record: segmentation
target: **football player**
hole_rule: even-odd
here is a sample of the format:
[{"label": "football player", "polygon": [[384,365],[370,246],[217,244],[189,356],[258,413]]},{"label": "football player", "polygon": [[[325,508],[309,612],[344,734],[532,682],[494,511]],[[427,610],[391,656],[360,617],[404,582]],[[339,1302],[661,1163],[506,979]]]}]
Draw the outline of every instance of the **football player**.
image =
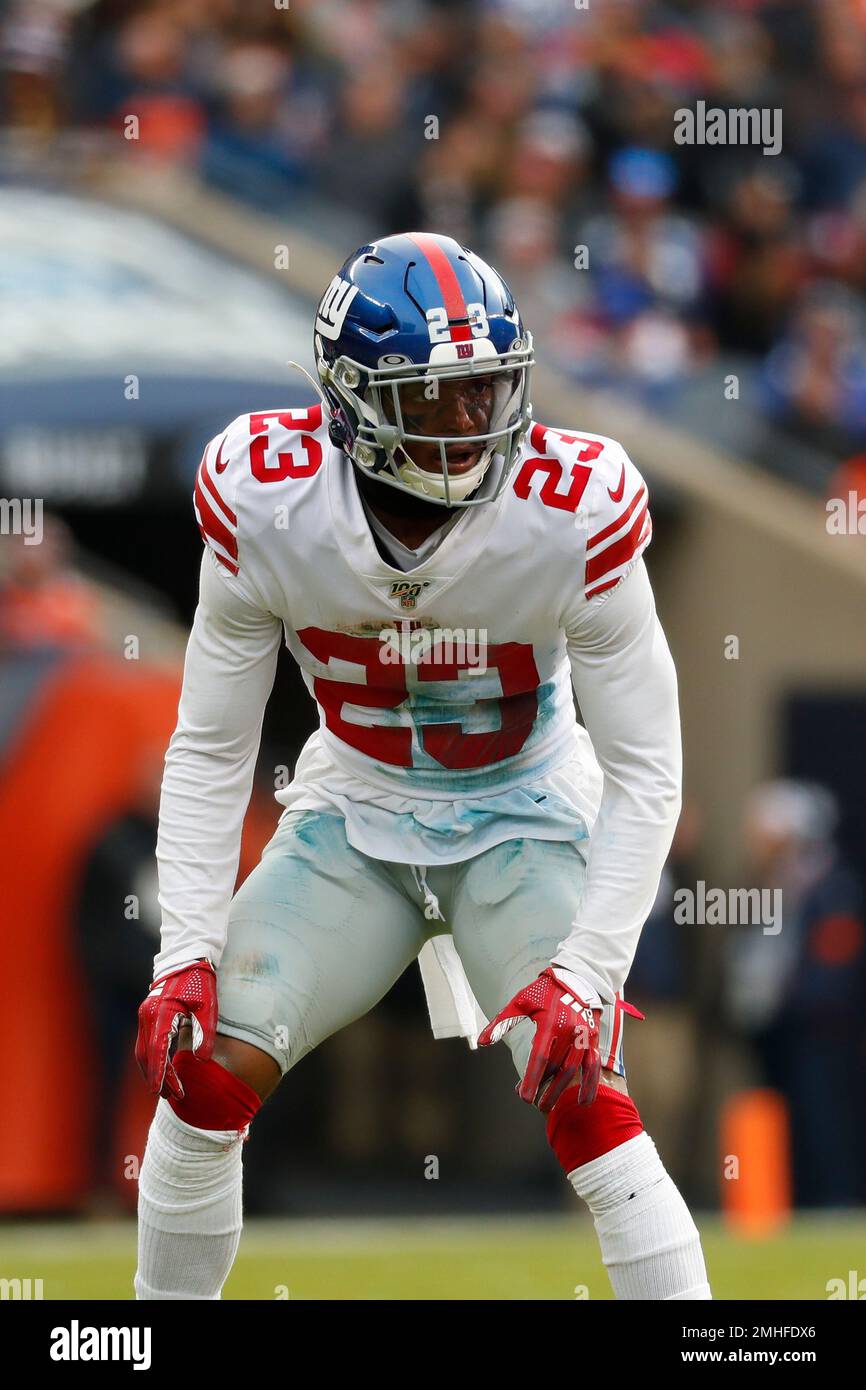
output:
[{"label": "football player", "polygon": [[[206,447],[195,484],[195,512],[205,545],[176,728],[165,760],[158,847],[163,930],[151,991],[139,1010],[138,1061],[158,1102],[139,1179],[139,1299],[219,1299],[241,1238],[242,1143],[261,1104],[295,1063],[327,1037],[369,1010],[419,955],[434,1032],[511,1048],[521,1098],[543,1114],[548,1141],[575,1191],[589,1206],[618,1299],[709,1299],[699,1234],[628,1093],[623,1062],[624,984],[680,812],[681,760],[676,678],[642,557],[651,535],[646,484],[614,439],[532,422],[530,396],[533,343],[507,285],[492,267],[445,235],[414,233],[387,237],[354,253],[325,290],[315,319],[314,348],[322,400],[306,408],[262,410],[235,420]],[[277,829],[258,866],[232,898],[262,720],[283,639],[319,708],[320,726],[302,750]]]}]

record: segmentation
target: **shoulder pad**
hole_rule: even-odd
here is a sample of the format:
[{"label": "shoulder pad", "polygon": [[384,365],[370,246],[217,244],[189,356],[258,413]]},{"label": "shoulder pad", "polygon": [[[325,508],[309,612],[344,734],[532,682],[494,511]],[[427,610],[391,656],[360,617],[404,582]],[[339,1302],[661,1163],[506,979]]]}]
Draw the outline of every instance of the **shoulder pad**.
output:
[{"label": "shoulder pad", "polygon": [[586,554],[582,588],[587,599],[613,588],[648,545],[652,532],[646,484],[625,450],[616,440],[600,435],[551,427],[535,422],[532,427],[512,488],[519,498],[533,497],[554,513],[570,513],[581,528],[586,528]]},{"label": "shoulder pad", "polygon": [[230,462],[240,462],[236,457],[240,435],[239,423],[247,417],[239,417],[222,434],[215,437],[206,445],[196,475],[193,496],[194,513],[203,541],[210,547],[219,563],[233,575],[238,575],[237,515],[233,504],[239,470],[236,465],[226,477]]},{"label": "shoulder pad", "polygon": [[194,510],[202,537],[222,566],[236,577],[239,571],[238,517],[242,509],[246,518],[244,534],[248,538],[264,525],[264,516],[277,496],[269,486],[290,479],[310,477],[319,471],[324,455],[322,404],[307,407],[255,412],[238,417],[206,446],[197,472],[194,490]]},{"label": "shoulder pad", "polygon": [[585,598],[589,599],[614,587],[631,568],[650,542],[652,530],[647,486],[638,470],[622,446],[613,440],[604,440],[604,446],[595,466],[592,490],[587,495],[588,527],[584,581]]}]

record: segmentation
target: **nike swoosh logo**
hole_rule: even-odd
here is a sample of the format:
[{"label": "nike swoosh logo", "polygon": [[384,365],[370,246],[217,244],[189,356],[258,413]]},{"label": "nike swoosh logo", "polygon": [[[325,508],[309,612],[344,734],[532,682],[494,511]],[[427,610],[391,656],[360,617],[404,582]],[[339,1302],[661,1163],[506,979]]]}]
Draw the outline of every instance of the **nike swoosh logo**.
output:
[{"label": "nike swoosh logo", "polygon": [[619,482],[616,489],[608,488],[609,495],[616,504],[622,501],[624,493],[625,473],[624,463],[621,467],[621,474]]},{"label": "nike swoosh logo", "polygon": [[220,443],[217,457],[214,463],[214,471],[218,474],[222,473],[228,465],[229,460],[221,461],[222,452],[225,441],[224,437]]}]

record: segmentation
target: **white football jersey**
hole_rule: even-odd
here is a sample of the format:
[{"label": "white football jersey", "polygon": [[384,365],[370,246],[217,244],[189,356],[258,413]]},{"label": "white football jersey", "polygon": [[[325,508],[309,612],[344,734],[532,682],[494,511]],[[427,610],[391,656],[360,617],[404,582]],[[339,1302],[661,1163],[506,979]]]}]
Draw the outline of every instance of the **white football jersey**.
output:
[{"label": "white football jersey", "polygon": [[287,643],[319,708],[322,745],[337,768],[385,792],[450,800],[511,789],[562,765],[576,751],[576,726],[566,639],[593,597],[612,587],[645,548],[652,532],[644,482],[621,447],[612,440],[533,426],[513,472],[512,483],[495,502],[465,510],[432,555],[407,575],[381,556],[365,518],[352,465],[330,445],[320,406],[241,417],[205,449],[194,493],[200,529],[238,595],[276,615],[284,625]]},{"label": "white football jersey", "polygon": [[[265,411],[239,417],[206,447],[195,484],[195,512],[207,548],[201,597],[188,652],[178,726],[168,753],[160,821],[161,896],[164,910],[162,969],[188,958],[191,944],[218,961],[260,728],[282,634],[319,709],[320,727],[304,749],[291,786],[276,793],[286,807],[332,807],[345,816],[349,840],[370,856],[409,863],[456,862],[516,834],[580,839],[593,829],[579,945],[556,958],[593,982],[606,999],[620,988],[658,883],[679,806],[679,732],[675,679],[641,556],[652,535],[646,484],[621,446],[610,438],[533,424],[500,497],[466,510],[408,573],[382,557],[364,511],[352,463],[331,443],[320,405],[302,409]],[[206,813],[221,837],[207,849],[195,821]],[[572,682],[587,728],[576,721]]]}]

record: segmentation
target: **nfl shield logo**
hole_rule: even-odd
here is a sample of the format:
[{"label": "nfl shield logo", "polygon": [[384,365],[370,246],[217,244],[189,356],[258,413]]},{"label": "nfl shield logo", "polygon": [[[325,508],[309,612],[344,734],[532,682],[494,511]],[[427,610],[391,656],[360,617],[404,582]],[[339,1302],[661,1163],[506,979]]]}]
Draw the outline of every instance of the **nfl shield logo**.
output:
[{"label": "nfl shield logo", "polygon": [[406,581],[396,581],[391,585],[389,596],[392,600],[398,600],[402,609],[412,610],[416,608],[419,597],[427,585],[427,581],[416,582]]}]

